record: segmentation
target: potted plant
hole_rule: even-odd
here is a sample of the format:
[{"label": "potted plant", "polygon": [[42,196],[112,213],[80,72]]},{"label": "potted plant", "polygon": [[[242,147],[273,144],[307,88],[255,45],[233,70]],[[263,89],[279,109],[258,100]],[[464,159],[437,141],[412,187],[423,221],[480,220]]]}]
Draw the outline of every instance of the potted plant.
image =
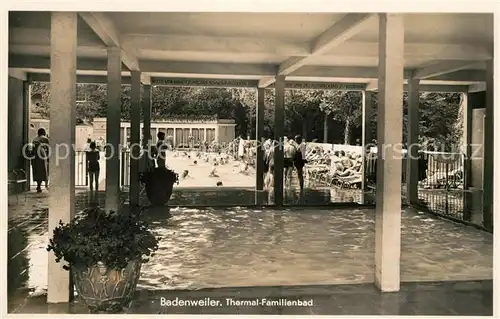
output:
[{"label": "potted plant", "polygon": [[56,262],[64,261],[68,264],[62,266],[67,270],[71,270],[73,281],[79,296],[83,299],[91,311],[119,312],[132,300],[139,277],[142,263],[148,262],[148,258],[153,256],[158,247],[158,239],[148,229],[148,225],[143,221],[139,219],[140,213],[136,215],[112,212],[106,212],[100,208],[96,207],[85,210],[67,224],[60,222],[59,226],[54,229],[53,235],[46,250],[54,252]]},{"label": "potted plant", "polygon": [[141,182],[145,184],[145,188],[148,199],[153,206],[162,206],[166,204],[169,200],[172,194],[173,189],[173,185],[179,183],[179,177],[177,173],[173,170],[169,168],[165,167],[155,167],[141,174]]}]

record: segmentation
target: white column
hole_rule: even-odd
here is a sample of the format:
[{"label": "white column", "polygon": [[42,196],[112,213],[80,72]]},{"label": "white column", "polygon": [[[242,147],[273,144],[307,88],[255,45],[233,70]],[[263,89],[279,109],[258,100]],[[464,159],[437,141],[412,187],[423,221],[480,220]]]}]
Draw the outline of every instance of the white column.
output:
[{"label": "white column", "polygon": [[284,129],[284,120],[285,76],[280,75],[276,76],[275,87],[275,139],[280,144],[275,148],[274,157],[274,201],[275,205],[279,206],[283,205],[283,185],[284,163],[284,151],[283,147]]},{"label": "white column", "polygon": [[483,193],[483,224],[485,228],[493,231],[493,201],[494,197],[493,192],[493,183],[494,167],[493,163],[494,149],[494,90],[495,90],[494,83],[494,60],[492,59],[486,62],[486,99],[484,123],[484,142]]},{"label": "white column", "polygon": [[419,151],[418,141],[419,135],[419,96],[420,92],[419,89],[420,79],[410,79],[408,82],[408,110],[407,133],[407,149],[408,151],[406,161],[406,172],[407,202],[410,204],[414,205],[418,204],[418,187],[419,165],[419,159],[418,161]]},{"label": "white column", "polygon": [[219,143],[219,126],[218,122],[215,126],[215,140],[218,145]]},{"label": "white column", "polygon": [[[52,12],[51,16],[50,63],[51,101],[50,110],[50,146],[52,151],[50,156],[50,183],[48,229],[50,235],[60,222],[68,223],[74,215],[75,211],[75,154],[73,146],[75,142],[76,108],[76,60],[77,38],[77,14],[73,12]],[[56,263],[53,253],[48,252],[48,280],[47,303],[54,303],[69,302],[72,290],[70,282],[70,273],[62,268],[63,263]]]},{"label": "white column", "polygon": [[402,168],[401,153],[403,108],[404,34],[403,14],[379,14],[379,92],[377,136],[378,144],[375,233],[375,284],[382,292],[390,292],[399,291],[400,287],[401,213],[401,184]]},{"label": "white column", "polygon": [[[107,144],[106,151],[106,197],[105,206],[106,210],[110,210],[117,211],[120,205],[120,163],[121,151],[120,147],[121,119],[121,73],[122,65],[120,48],[116,47],[108,47],[108,54],[107,73],[108,80],[107,87],[108,105],[107,109],[106,134],[106,140]],[[123,132],[126,134],[126,127]]]},{"label": "white column", "polygon": [[[155,139],[157,142],[157,138],[159,131],[159,127],[157,127],[155,128],[156,134],[155,132],[156,136],[155,134]],[[175,144],[175,128],[174,130],[174,146]]]},{"label": "white column", "polygon": [[[177,128],[174,127],[173,130],[174,134],[173,132],[173,144],[175,148],[177,145]],[[158,134],[158,129],[157,132]]]},{"label": "white column", "polygon": [[463,189],[466,190],[463,197],[463,208],[464,220],[468,221],[472,220],[471,194],[467,192],[471,186],[471,167],[471,158],[472,128],[472,95],[469,93],[462,93],[462,102],[464,105],[463,124],[463,141],[464,145],[462,146],[464,154],[464,159],[463,170],[464,176],[463,185]]},{"label": "white column", "polygon": [[193,145],[193,144],[189,138],[190,135],[192,138],[193,134],[192,127],[190,127],[189,130],[188,143],[189,149],[191,149]]},{"label": "white column", "polygon": [[131,206],[135,206],[139,204],[139,167],[140,145],[140,108],[141,72],[137,71],[131,71],[131,125],[130,129],[131,133],[131,147],[130,152],[131,156],[130,163],[130,184],[129,193]]},{"label": "white column", "polygon": [[[363,91],[362,94],[362,148],[363,163],[362,166],[363,177],[361,190],[366,190],[367,172],[367,149],[371,144],[371,126],[372,106],[373,92],[369,91]],[[364,197],[363,195],[363,203],[364,201]],[[364,195],[364,192],[362,194]]]},{"label": "white column", "polygon": [[[30,123],[31,98],[31,81],[24,81],[23,84],[23,145],[27,145],[30,141],[29,137]],[[29,191],[30,190],[31,172],[31,165],[29,160],[25,160],[23,169],[24,169],[26,173],[26,177],[27,181],[24,190]]]}]

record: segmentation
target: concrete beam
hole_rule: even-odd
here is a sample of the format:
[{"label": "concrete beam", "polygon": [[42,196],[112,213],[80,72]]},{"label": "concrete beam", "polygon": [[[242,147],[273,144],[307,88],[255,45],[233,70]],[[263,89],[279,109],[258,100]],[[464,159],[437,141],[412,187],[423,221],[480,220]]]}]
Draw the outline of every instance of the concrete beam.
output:
[{"label": "concrete beam", "polygon": [[[469,85],[456,85],[434,84],[419,84],[419,92],[447,92],[452,93],[469,92]],[[378,80],[373,80],[368,83],[365,88],[366,91],[378,91]],[[409,92],[409,85],[405,83],[403,88],[404,92]]]},{"label": "concrete beam", "polygon": [[350,13],[345,15],[342,19],[326,30],[317,38],[311,43],[312,51],[310,55],[303,57],[294,56],[289,58],[279,66],[278,75],[288,75],[306,64],[309,59],[314,56],[324,54],[334,47],[343,43],[356,34],[364,27],[364,23],[372,17],[377,16],[373,14],[357,13]]},{"label": "concrete beam", "polygon": [[[316,39],[310,43],[267,38],[259,38],[251,37],[245,38],[223,37],[189,36],[181,35],[119,34],[113,23],[105,13],[79,13],[101,39],[98,43],[90,32],[79,31],[78,40],[78,47],[80,51],[92,51],[105,49],[106,46],[119,46],[125,55],[124,63],[129,67],[135,68],[138,59],[137,48],[147,52],[169,52],[178,53],[191,52],[228,55],[235,54],[259,56],[264,55],[284,56],[296,58],[287,62],[301,62],[300,57],[307,57],[322,55],[332,59],[349,57],[374,60],[378,59],[378,46],[377,42],[353,41],[344,42],[354,33],[358,32],[357,28],[363,28],[364,23],[354,24],[361,21],[366,14],[350,14],[326,31]],[[441,43],[407,42],[405,46],[405,59],[449,60],[468,61],[485,61],[492,58],[492,49],[486,46],[458,43]],[[9,52],[21,54],[39,54],[50,49],[50,29],[24,28],[9,28]]]},{"label": "concrete beam", "polygon": [[[303,81],[285,81],[285,89],[304,89],[327,90],[350,91],[363,91],[365,87],[365,83],[357,83],[335,82],[321,82],[313,81],[315,82]],[[274,84],[268,87],[270,88],[274,88]]]},{"label": "concrete beam", "polygon": [[188,86],[216,87],[253,87],[253,88],[257,87],[258,81],[256,80],[248,80],[226,79],[217,79],[195,78],[171,78],[153,77],[151,81],[153,86],[167,86],[171,87]]},{"label": "concrete beam", "polygon": [[[376,80],[378,77],[378,68],[374,67],[337,67],[315,66],[304,66],[290,75],[290,77],[317,77],[340,78],[352,78]],[[461,81],[480,82],[484,81],[485,73],[483,70],[463,70],[434,77],[432,80],[439,81]],[[404,78],[407,79],[411,78],[412,74],[412,70],[408,69],[404,71]]]},{"label": "concrete beam", "polygon": [[445,74],[451,73],[457,71],[463,70],[478,64],[478,61],[445,61],[443,62],[437,63],[427,67],[418,69],[415,70],[413,76],[416,79],[424,79],[431,78]]},{"label": "concrete beam", "polygon": [[[492,57],[491,50],[485,47],[476,45],[451,43],[433,43],[411,42],[406,42],[404,47],[405,51],[404,55],[405,59],[443,60],[476,61],[485,61]],[[378,44],[375,42],[349,41],[324,54],[325,55],[332,58],[339,57],[366,58],[378,58]]]},{"label": "concrete beam", "polygon": [[288,56],[293,55],[303,56],[311,54],[309,43],[305,42],[285,41],[272,38],[257,38],[251,37],[247,38],[225,37],[190,36],[170,34],[127,34],[122,36],[122,43],[127,46],[140,48],[143,50],[165,52],[193,52],[216,53],[245,54],[272,54]]},{"label": "concrete beam", "polygon": [[[219,79],[191,78],[172,78],[154,77],[150,78],[149,84],[145,83],[145,77],[141,77],[142,83],[146,85],[162,86],[177,87],[181,86],[206,87],[212,87],[216,88],[221,87],[251,87],[253,88],[258,87],[259,81],[255,80]],[[328,90],[326,89],[345,91],[364,91],[371,84],[338,82],[298,81],[286,81],[285,86],[286,89],[307,89]],[[450,92],[452,93],[484,91],[484,86],[478,85],[472,86],[464,85],[424,84],[420,86],[420,92]],[[106,84],[108,80],[106,75],[85,75],[79,74],[77,77],[77,83],[96,84]],[[50,74],[46,73],[27,73],[26,78],[27,80],[39,82],[50,82]],[[122,76],[122,84],[131,85],[131,76]],[[405,92],[409,91],[406,83],[404,87]],[[274,88],[274,84],[272,84],[266,88]],[[366,91],[378,91],[376,89]]]},{"label": "concrete beam", "polygon": [[[9,27],[9,52],[12,45],[17,45],[46,46],[50,48],[50,29],[36,28],[14,27]],[[95,37],[92,31],[85,32],[87,31],[78,30],[78,46],[85,46],[101,48],[105,48],[105,45],[100,41],[96,41]]]},{"label": "concrete beam", "polygon": [[[82,84],[108,84],[108,79],[106,75],[80,75],[82,74],[78,75],[77,74],[77,78],[76,82]],[[50,74],[44,73],[27,73],[27,77],[30,81],[43,82],[50,82]],[[122,84],[129,85],[131,84],[131,76],[125,77],[122,76]]]},{"label": "concrete beam", "polygon": [[153,61],[141,61],[141,72],[158,73],[189,74],[209,74],[235,76],[273,76],[276,74],[277,68],[275,64],[254,64],[232,63],[191,62],[177,61]]},{"label": "concrete beam", "polygon": [[120,41],[120,35],[112,20],[105,13],[99,12],[80,12],[79,15],[99,37],[107,46],[115,46],[121,48],[122,61],[130,71],[139,71],[139,62],[137,56],[129,49],[129,46],[124,46]]},{"label": "concrete beam", "polygon": [[[146,73],[164,73],[179,77],[183,75],[213,75],[214,78],[219,77],[226,76],[234,78],[239,76],[244,77],[257,77],[273,79],[277,71],[277,65],[271,64],[216,63],[206,62],[162,61],[140,61],[141,68],[141,72]],[[340,67],[318,66],[305,66],[296,71],[291,74],[289,79],[295,81],[294,77],[321,78],[321,77],[334,78],[342,78],[376,80],[378,76],[378,69],[375,67]],[[9,57],[9,68],[50,70],[50,59],[47,57],[39,57],[27,55],[10,54]],[[485,77],[485,70],[462,70],[454,72],[440,75],[432,78],[433,81],[484,82]],[[77,63],[78,71],[106,71],[107,63],[105,59],[78,58]],[[404,79],[409,79],[412,75],[413,70],[404,70]],[[128,71],[128,68],[123,66],[122,71]],[[265,84],[263,79],[260,84]]]},{"label": "concrete beam", "polygon": [[473,92],[477,92],[486,91],[486,83],[484,82],[480,82],[482,83],[477,83],[470,85],[469,84],[468,92],[473,93]]},{"label": "concrete beam", "polygon": [[[9,54],[9,68],[36,69],[50,70],[50,58],[46,57],[27,55]],[[107,71],[107,59],[83,58],[77,58],[77,70],[84,71]],[[128,68],[122,66],[122,71],[128,71]]]},{"label": "concrete beam", "polygon": [[141,73],[140,78],[142,84],[147,85],[151,85],[151,76],[147,75],[148,74]]},{"label": "concrete beam", "polygon": [[25,81],[29,78],[27,78],[27,74],[24,70],[20,69],[17,69],[9,68],[8,72],[8,76],[14,78],[24,81]]},{"label": "concrete beam", "polygon": [[275,82],[275,78],[273,77],[266,77],[261,79],[260,79],[258,83],[258,88],[266,88],[271,85]]},{"label": "concrete beam", "polygon": [[365,91],[377,91],[378,89],[378,80],[371,80],[370,82],[366,84]]}]

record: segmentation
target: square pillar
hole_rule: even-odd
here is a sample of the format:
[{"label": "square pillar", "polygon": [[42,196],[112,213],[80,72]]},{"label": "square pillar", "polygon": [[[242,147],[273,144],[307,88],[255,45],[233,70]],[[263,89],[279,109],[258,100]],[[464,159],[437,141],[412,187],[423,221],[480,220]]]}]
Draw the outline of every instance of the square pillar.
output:
[{"label": "square pillar", "polygon": [[[176,147],[177,139],[177,130],[179,129],[175,128],[173,130],[173,146]],[[159,131],[159,130],[157,127],[157,135]]]},{"label": "square pillar", "polygon": [[472,219],[471,194],[467,191],[471,188],[471,168],[472,138],[473,127],[472,126],[472,97],[470,93],[462,93],[461,97],[464,111],[463,126],[463,141],[464,145],[462,147],[464,155],[463,170],[464,175],[463,184],[463,188],[465,191],[463,198],[463,208],[464,220],[471,221]]},{"label": "square pillar", "polygon": [[[106,191],[105,210],[117,211],[120,205],[120,165],[121,151],[120,147],[121,119],[121,75],[122,65],[120,48],[116,47],[108,47],[107,78],[108,79],[107,88],[108,105],[107,109],[106,130]],[[124,129],[124,135],[126,133],[126,129]],[[126,136],[124,142],[126,144]]]},{"label": "square pillar", "polygon": [[400,290],[401,211],[401,177],[402,171],[401,150],[403,113],[402,109],[403,105],[404,37],[404,25],[403,14],[379,14],[379,98],[377,120],[377,133],[378,147],[375,231],[375,284],[383,292],[395,292]]},{"label": "square pillar", "polygon": [[406,176],[407,200],[408,204],[415,205],[419,203],[418,196],[419,163],[419,147],[418,143],[419,133],[419,91],[420,79],[410,79],[408,82],[408,110],[407,133],[407,150],[408,152],[406,158]]},{"label": "square pillar", "polygon": [[483,177],[483,226],[488,230],[493,231],[493,187],[494,165],[494,88],[494,66],[493,59],[486,62],[486,99],[484,123],[484,144]]},{"label": "square pillar", "polygon": [[[264,132],[264,115],[265,89],[263,88],[257,88],[257,99],[256,122],[256,139],[257,143],[256,152],[256,191],[263,191],[264,181],[264,148],[263,150],[264,138],[263,134]],[[257,195],[256,198],[257,201]]]},{"label": "square pillar", "polygon": [[[76,109],[76,61],[77,39],[77,14],[73,12],[52,12],[51,16],[50,63],[51,100],[50,111],[50,175],[48,231],[50,235],[58,225],[60,221],[67,223],[74,217],[75,209],[75,152],[73,147],[75,143]],[[48,255],[48,280],[47,303],[58,303],[69,302],[73,291],[71,286],[70,273],[62,268],[64,263],[56,263],[54,255],[51,251]]]},{"label": "square pillar", "polygon": [[284,118],[285,88],[285,76],[281,75],[277,75],[275,82],[275,141],[277,141],[278,145],[274,145],[274,204],[278,206],[283,205],[283,201],[284,155],[284,147],[283,143],[284,139]]},{"label": "square pillar", "polygon": [[218,119],[215,125],[215,139],[217,146],[220,143],[219,138],[219,133],[220,125],[218,123]]},{"label": "square pillar", "polygon": [[371,122],[373,103],[373,92],[369,91],[363,91],[362,94],[362,150],[363,161],[362,168],[362,173],[363,177],[361,190],[366,190],[367,186],[366,186],[368,178],[367,157],[367,152],[371,145]]},{"label": "square pillar", "polygon": [[135,206],[139,204],[139,194],[140,190],[139,186],[139,170],[140,144],[140,122],[141,118],[140,114],[141,108],[140,94],[141,88],[141,71],[131,71],[131,123],[130,132],[131,136],[130,159],[130,185],[129,189],[130,203],[131,206]]},{"label": "square pillar", "polygon": [[[23,141],[23,145],[30,143],[29,137],[30,123],[31,97],[32,93],[31,92],[31,85],[30,81],[24,81],[23,84]],[[22,168],[25,170],[26,176],[27,181],[24,188],[25,192],[30,190],[31,173],[31,165],[30,161],[23,157],[24,164],[23,162]]]}]

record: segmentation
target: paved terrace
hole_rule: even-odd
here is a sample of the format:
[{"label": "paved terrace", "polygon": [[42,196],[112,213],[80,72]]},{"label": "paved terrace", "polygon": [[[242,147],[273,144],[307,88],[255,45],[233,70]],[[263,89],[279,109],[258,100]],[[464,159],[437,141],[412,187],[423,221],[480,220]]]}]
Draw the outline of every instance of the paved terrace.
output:
[{"label": "paved terrace", "polygon": [[[401,276],[403,283],[401,293],[383,296],[373,288],[375,246],[374,209],[332,209],[292,208],[287,209],[209,208],[162,208],[148,209],[146,215],[156,233],[163,238],[156,256],[142,270],[138,299],[128,311],[135,313],[151,313],[180,312],[187,313],[352,314],[492,314],[493,238],[491,234],[473,228],[443,220],[412,209],[402,210]],[[9,312],[43,312],[53,311],[85,313],[87,309],[77,302],[51,311],[45,303],[47,282],[47,254],[45,249],[48,238],[48,194],[29,193],[26,201],[9,208]],[[315,306],[307,309],[224,307],[219,309],[195,308],[167,309],[158,305],[160,296],[191,296],[194,288],[196,296],[218,298],[237,295],[241,298],[264,296],[276,298],[282,295],[314,298]],[[105,193],[99,193],[96,198],[81,190],[77,195],[77,211],[96,201],[102,204]]]}]

